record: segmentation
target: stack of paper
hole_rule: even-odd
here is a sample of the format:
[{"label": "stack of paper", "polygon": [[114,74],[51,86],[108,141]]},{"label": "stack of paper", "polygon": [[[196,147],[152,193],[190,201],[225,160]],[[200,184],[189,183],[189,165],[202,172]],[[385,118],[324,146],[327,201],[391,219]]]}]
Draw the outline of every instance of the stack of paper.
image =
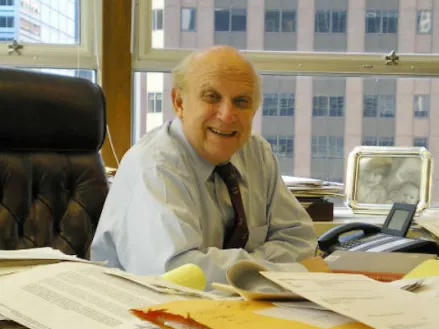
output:
[{"label": "stack of paper", "polygon": [[324,181],[319,179],[288,176],[282,176],[283,181],[284,181],[288,188],[294,195],[302,205],[306,208],[312,204],[312,203],[322,201],[329,198],[338,198],[336,199],[344,198],[344,185],[341,183]]}]

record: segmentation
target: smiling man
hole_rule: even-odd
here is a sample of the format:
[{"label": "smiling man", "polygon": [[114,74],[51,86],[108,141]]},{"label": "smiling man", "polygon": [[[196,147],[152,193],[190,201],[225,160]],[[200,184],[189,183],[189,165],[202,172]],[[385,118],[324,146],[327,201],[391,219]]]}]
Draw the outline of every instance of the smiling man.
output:
[{"label": "smiling man", "polygon": [[251,64],[235,48],[218,46],[196,52],[185,59],[173,72],[172,102],[176,113],[176,118],[144,136],[123,158],[105,204],[91,250],[92,260],[108,260],[108,265],[143,275],[160,274],[187,263],[197,264],[204,270],[208,282],[225,282],[225,271],[236,261],[246,259],[253,260],[273,270],[305,270],[298,262],[312,256],[316,247],[316,238],[310,218],[282,181],[277,162],[268,143],[261,136],[251,136],[252,121],[260,103],[260,87],[258,77]]}]

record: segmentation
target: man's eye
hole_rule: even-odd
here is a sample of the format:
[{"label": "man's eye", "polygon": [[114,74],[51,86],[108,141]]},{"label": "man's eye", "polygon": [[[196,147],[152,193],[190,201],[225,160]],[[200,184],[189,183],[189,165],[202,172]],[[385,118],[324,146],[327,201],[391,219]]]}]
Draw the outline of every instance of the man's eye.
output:
[{"label": "man's eye", "polygon": [[249,100],[247,99],[239,99],[235,101],[235,104],[240,107],[248,107],[249,105]]},{"label": "man's eye", "polygon": [[219,98],[219,96],[215,94],[211,93],[204,95],[204,99],[210,102],[214,102],[218,100]]}]

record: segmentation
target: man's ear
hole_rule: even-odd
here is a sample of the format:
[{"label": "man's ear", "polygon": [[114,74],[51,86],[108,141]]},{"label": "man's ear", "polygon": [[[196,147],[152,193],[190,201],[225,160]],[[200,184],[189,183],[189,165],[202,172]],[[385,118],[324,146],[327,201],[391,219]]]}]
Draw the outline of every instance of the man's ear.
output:
[{"label": "man's ear", "polygon": [[174,110],[178,118],[181,119],[183,118],[183,97],[181,89],[176,88],[172,88],[171,93]]}]

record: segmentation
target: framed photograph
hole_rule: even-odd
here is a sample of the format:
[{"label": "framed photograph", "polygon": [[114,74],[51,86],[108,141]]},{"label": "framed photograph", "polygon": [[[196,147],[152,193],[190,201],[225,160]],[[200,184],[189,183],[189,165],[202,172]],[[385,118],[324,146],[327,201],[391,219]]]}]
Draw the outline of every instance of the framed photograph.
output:
[{"label": "framed photograph", "polygon": [[394,202],[400,202],[412,204],[417,204],[417,214],[430,206],[433,159],[430,152],[425,147],[393,147],[361,146],[356,148],[349,154],[346,173],[346,203],[355,213],[384,214],[388,213]]}]

